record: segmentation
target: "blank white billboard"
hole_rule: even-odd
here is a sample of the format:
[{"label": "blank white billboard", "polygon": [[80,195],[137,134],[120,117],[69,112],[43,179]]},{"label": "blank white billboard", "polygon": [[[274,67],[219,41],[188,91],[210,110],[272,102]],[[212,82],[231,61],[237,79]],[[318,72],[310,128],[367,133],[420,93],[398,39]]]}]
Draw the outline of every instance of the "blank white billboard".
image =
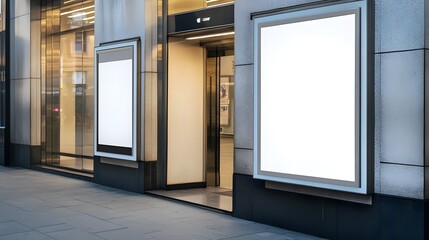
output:
[{"label": "blank white billboard", "polygon": [[133,138],[133,64],[132,59],[125,60],[99,63],[98,70],[99,79],[98,86],[98,144],[132,148]]},{"label": "blank white billboard", "polygon": [[261,163],[261,170],[275,172],[348,181],[355,180],[355,27],[355,14],[336,17],[274,26],[261,29]]},{"label": "blank white billboard", "polygon": [[137,117],[140,113],[138,98],[140,85],[138,79],[139,67],[139,59],[138,55],[140,46],[139,40],[105,44],[95,49],[95,74],[96,78],[95,85],[95,114],[94,155],[102,157],[136,161],[138,151],[137,146],[143,142],[137,139],[137,133],[141,130],[137,122]]},{"label": "blank white billboard", "polygon": [[361,88],[361,12],[353,7],[338,11],[330,11],[328,6],[319,13],[314,9],[300,13],[286,14],[262,18],[255,21],[256,62],[255,79],[255,178],[335,189],[335,185],[343,186],[337,189],[364,192],[361,180],[362,167],[361,162]]}]

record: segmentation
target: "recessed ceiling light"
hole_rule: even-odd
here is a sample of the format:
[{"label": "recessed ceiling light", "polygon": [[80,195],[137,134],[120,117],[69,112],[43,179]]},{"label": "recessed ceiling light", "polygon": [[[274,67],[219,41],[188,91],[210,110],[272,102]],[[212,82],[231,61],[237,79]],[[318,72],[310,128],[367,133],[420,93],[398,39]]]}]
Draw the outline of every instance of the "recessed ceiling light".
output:
[{"label": "recessed ceiling light", "polygon": [[225,33],[212,34],[199,36],[193,37],[189,37],[185,39],[187,40],[194,40],[208,38],[217,37],[222,36],[233,35],[236,33],[234,32],[223,32]]}]

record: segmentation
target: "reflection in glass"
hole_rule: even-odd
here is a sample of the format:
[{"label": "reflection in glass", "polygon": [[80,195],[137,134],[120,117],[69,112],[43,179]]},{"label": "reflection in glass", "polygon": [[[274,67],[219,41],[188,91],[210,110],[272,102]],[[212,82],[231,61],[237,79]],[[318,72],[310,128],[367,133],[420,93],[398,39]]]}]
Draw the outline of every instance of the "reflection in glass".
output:
[{"label": "reflection in glass", "polygon": [[174,14],[181,13],[189,11],[198,10],[205,8],[207,8],[221,6],[234,3],[234,0],[189,0],[185,1],[181,0],[169,0],[168,3],[168,14]]},{"label": "reflection in glass", "polygon": [[66,5],[61,7],[61,15],[60,13],[61,21],[61,31],[79,28],[89,25],[94,24],[95,14],[95,7],[93,2],[89,1],[86,1],[81,4],[75,5]]},{"label": "reflection in glass", "polygon": [[94,1],[61,1],[61,5],[54,9],[47,8],[42,13],[41,25],[42,29],[42,102],[44,110],[42,116],[42,130],[43,163],[55,166],[93,172],[93,104],[94,100],[93,67],[94,32],[93,28],[94,20]]}]

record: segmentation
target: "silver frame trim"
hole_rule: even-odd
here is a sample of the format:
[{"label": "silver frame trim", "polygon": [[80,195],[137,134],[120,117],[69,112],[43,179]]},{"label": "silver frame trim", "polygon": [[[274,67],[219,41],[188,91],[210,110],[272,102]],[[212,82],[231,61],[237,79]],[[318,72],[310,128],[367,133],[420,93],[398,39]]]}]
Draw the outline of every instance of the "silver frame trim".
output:
[{"label": "silver frame trim", "polygon": [[[138,51],[138,41],[133,41],[129,42],[123,42],[100,46],[95,48],[94,55],[94,122],[94,155],[102,157],[117,159],[132,161],[137,161],[138,155],[137,147],[138,145],[137,133],[138,129],[137,121],[138,119],[138,86],[139,72],[138,68],[139,64]],[[103,51],[116,49],[121,48],[125,48],[128,47],[133,47],[133,119],[133,132],[132,155],[115,154],[98,151],[97,145],[98,129],[98,54]]]},{"label": "silver frame trim", "polygon": [[[333,5],[268,16],[255,19],[253,24],[254,36],[254,97],[255,101],[254,108],[254,170],[253,178],[258,179],[315,187],[362,194],[368,194],[368,170],[367,147],[367,81],[367,65],[368,59],[367,55],[368,43],[367,44],[368,35],[367,16],[368,16],[366,0],[346,3],[340,3]],[[360,44],[357,49],[357,58],[361,60],[357,62],[357,91],[360,90],[360,94],[356,95],[356,107],[358,111],[356,122],[356,132],[358,133],[356,137],[356,173],[356,182],[352,182],[330,179],[326,179],[296,175],[277,173],[262,173],[260,166],[260,89],[260,30],[262,26],[271,25],[276,25],[280,22],[297,22],[312,19],[321,19],[327,16],[339,15],[343,15],[346,12],[355,12],[357,16],[360,16],[360,21],[357,21],[357,27],[360,27],[358,36]]]}]

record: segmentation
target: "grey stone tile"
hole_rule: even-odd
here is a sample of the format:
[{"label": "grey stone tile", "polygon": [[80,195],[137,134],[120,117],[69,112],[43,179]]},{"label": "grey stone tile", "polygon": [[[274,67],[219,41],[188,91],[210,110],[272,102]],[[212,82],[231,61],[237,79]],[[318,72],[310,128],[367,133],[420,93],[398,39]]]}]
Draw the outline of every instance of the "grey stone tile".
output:
[{"label": "grey stone tile", "polygon": [[381,0],[376,0],[374,1],[375,13],[375,34],[374,32],[375,44],[374,49],[376,53],[379,53],[381,50],[381,32],[382,30],[380,25],[382,9],[381,8]]},{"label": "grey stone tile", "polygon": [[[253,53],[253,26],[250,20],[250,13],[246,11],[240,10],[235,12],[235,40],[234,44],[235,63],[236,65],[247,64],[254,64]],[[238,3],[242,2],[247,2],[246,1],[235,1],[235,9],[239,9]]]},{"label": "grey stone tile", "polygon": [[135,230],[129,229],[118,229],[120,230],[109,231],[98,233],[96,233],[96,235],[105,239],[112,240],[123,240],[127,239],[138,240],[146,240],[155,239],[155,237],[153,236],[147,235],[141,232]]},{"label": "grey stone tile", "polygon": [[11,0],[10,3],[10,16],[7,17],[12,18],[13,18],[21,16],[30,13],[30,0]]},{"label": "grey stone tile", "polygon": [[171,221],[170,224],[166,225],[163,230],[158,232],[148,233],[148,235],[156,237],[158,239],[222,239],[230,237],[229,235],[225,233],[215,229],[204,227],[197,227],[193,224],[190,223],[185,220],[181,220],[177,221]]},{"label": "grey stone tile", "polygon": [[45,201],[52,209],[52,207],[59,208],[64,207],[68,207],[80,205],[82,204],[82,201],[77,200],[67,197],[60,196],[56,195],[55,196],[51,196],[45,192],[42,193],[33,195],[36,198]]},{"label": "grey stone tile", "polygon": [[75,227],[85,232],[94,233],[98,232],[114,230],[123,228],[122,226],[103,220],[88,215],[82,214],[79,215],[69,216],[63,218],[63,222]]},{"label": "grey stone tile", "polygon": [[[429,119],[429,68],[429,50],[425,50],[424,52],[425,64],[424,68],[425,76],[424,83],[425,81],[425,90],[424,88],[425,94],[425,106],[424,104],[425,110],[424,108],[425,114],[425,120]],[[424,155],[425,161],[425,166],[429,166],[429,122],[425,121],[425,130],[424,134],[425,142],[424,149],[425,147],[425,157]],[[429,9],[429,5],[428,3],[428,7]],[[427,16],[428,18],[429,20],[429,16]]]},{"label": "grey stone tile", "polygon": [[108,208],[96,205],[91,203],[86,202],[82,202],[78,205],[70,206],[66,207],[71,210],[76,211],[83,213],[86,213],[94,211],[103,211],[108,210]]},{"label": "grey stone tile", "polygon": [[151,218],[146,219],[139,217],[134,216],[132,217],[126,217],[122,218],[110,219],[108,221],[122,226],[127,229],[140,232],[141,234],[145,234],[150,233],[162,231],[164,226],[161,224],[156,222],[156,220]]},{"label": "grey stone tile", "polygon": [[[429,25],[429,15],[428,13],[429,9],[429,5],[427,1],[425,1],[425,7],[424,12],[425,10],[424,17],[424,27],[426,30]],[[425,30],[425,48],[427,49],[429,46],[429,32]]]},{"label": "grey stone tile", "polygon": [[71,229],[73,230],[68,230],[56,232],[49,233],[45,234],[54,239],[63,240],[74,240],[78,239],[93,240],[103,240],[104,238],[99,237],[93,234],[89,233],[76,229]]},{"label": "grey stone tile", "polygon": [[401,165],[393,164],[387,164],[381,163],[381,193],[384,194],[399,196],[412,198],[423,199],[424,197],[424,167],[418,167]]},{"label": "grey stone tile", "polygon": [[0,223],[0,236],[4,235],[8,235],[18,233],[31,231],[31,229],[26,226],[23,225],[14,221],[6,221],[8,222],[4,222]]},{"label": "grey stone tile", "polygon": [[235,129],[235,133],[234,144],[236,148],[242,148],[253,149],[253,143],[254,113],[254,99],[253,94],[254,88],[253,69],[253,65],[245,65],[243,66],[235,66],[235,123],[236,121]]},{"label": "grey stone tile", "polygon": [[324,238],[320,238],[309,235],[304,234],[296,232],[290,231],[287,232],[289,233],[284,234],[287,238],[295,240],[311,240],[322,239]]},{"label": "grey stone tile", "polygon": [[424,7],[425,0],[398,0],[394,1],[388,0],[378,0],[379,8],[379,30],[381,46],[380,50],[383,52],[391,51],[404,50],[424,48],[424,13],[425,5]]},{"label": "grey stone tile", "polygon": [[381,149],[381,56],[376,54],[375,59],[375,80],[374,78],[375,86],[374,90],[375,94],[375,111],[374,109],[375,115],[375,130],[374,141],[375,145],[374,154],[375,154],[374,159],[374,191],[379,194],[380,190],[380,164],[382,152]]},{"label": "grey stone tile", "polygon": [[429,167],[425,167],[425,199],[429,199]]},{"label": "grey stone tile", "polygon": [[254,152],[253,150],[239,149],[235,149],[234,171],[236,173],[251,175],[253,175],[254,167],[254,158],[253,156]]},{"label": "grey stone tile", "polygon": [[64,223],[59,223],[61,224],[49,225],[51,226],[46,226],[35,228],[38,232],[45,233],[59,232],[62,231],[75,229],[76,228],[72,226]]},{"label": "grey stone tile", "polygon": [[24,210],[26,211],[30,211],[34,209],[38,209],[50,207],[48,203],[44,201],[32,197],[26,196],[28,197],[17,198],[9,200],[5,200],[3,201],[11,205]]},{"label": "grey stone tile", "polygon": [[290,6],[317,1],[318,0],[294,0],[290,1],[276,0],[268,0],[264,1],[258,0],[236,0],[235,3],[235,33],[235,64],[237,65],[248,64],[253,63],[253,23],[250,18],[250,14],[254,12],[263,11],[278,8]]},{"label": "grey stone tile", "polygon": [[10,80],[11,113],[10,111],[11,116],[11,132],[10,141],[13,143],[30,145],[30,79],[21,79],[19,80]]},{"label": "grey stone tile", "polygon": [[[216,239],[221,238],[233,238],[241,236],[251,235],[262,231],[256,228],[252,228],[252,225],[247,225],[237,226],[237,224],[232,224],[232,226],[230,227],[226,226],[213,228],[209,227],[209,229],[215,230],[210,234],[210,237],[212,237]],[[233,226],[235,226],[236,227],[231,227]],[[275,233],[272,234],[275,235]]]},{"label": "grey stone tile", "polygon": [[93,217],[104,220],[108,220],[108,219],[124,217],[131,216],[133,212],[133,210],[131,209],[127,211],[121,211],[118,209],[107,209],[100,211],[91,209],[91,210],[86,211],[85,214],[86,214]]},{"label": "grey stone tile", "polygon": [[170,232],[166,232],[162,231],[164,232],[159,232],[148,234],[148,236],[150,236],[154,238],[154,239],[171,240],[190,240],[188,239],[197,240],[209,240],[212,239],[208,237],[204,234],[197,234],[191,231],[192,232],[184,232],[180,231],[176,232],[168,231]]},{"label": "grey stone tile", "polygon": [[142,71],[156,71],[157,35],[157,24],[155,23],[157,16],[157,12],[152,10],[154,7],[152,1],[130,0],[107,0],[103,1],[95,1],[95,9],[97,9],[97,14],[95,20],[95,46],[99,46],[100,43],[132,38],[139,37],[142,41],[142,45],[141,49],[142,55],[141,67]]},{"label": "grey stone tile", "polygon": [[51,209],[35,209],[34,211],[18,214],[14,214],[11,218],[15,221],[31,228],[38,228],[55,225],[61,224],[65,222],[65,218],[77,215],[77,213],[70,211],[60,211],[56,207]]},{"label": "grey stone tile", "polygon": [[35,231],[29,231],[31,232],[27,232],[12,234],[8,235],[0,236],[0,240],[51,240],[53,239],[39,232]]},{"label": "grey stone tile", "polygon": [[5,202],[0,201],[0,218],[8,219],[11,220],[11,217],[17,214],[23,214],[27,212],[23,209],[17,208],[8,204],[3,203]]},{"label": "grey stone tile", "polygon": [[10,50],[11,48],[10,57],[10,79],[19,79],[30,78],[30,19],[30,15],[28,14],[11,20],[10,19],[11,39],[10,44],[11,42]]},{"label": "grey stone tile", "polygon": [[265,240],[263,239],[270,240],[301,240],[320,239],[311,236],[307,236],[303,234],[294,234],[292,233],[283,235],[267,232],[262,232],[260,233],[250,234],[237,237],[230,238],[228,239],[235,240]]},{"label": "grey stone tile", "polygon": [[384,54],[381,55],[381,142],[382,161],[386,162],[419,165],[423,165],[424,113],[424,58],[423,51],[404,52]]},{"label": "grey stone tile", "polygon": [[133,206],[136,205],[136,202],[127,200],[122,198],[115,198],[115,199],[102,202],[94,203],[98,206],[103,207],[108,209],[112,209],[119,210],[128,208]]}]

